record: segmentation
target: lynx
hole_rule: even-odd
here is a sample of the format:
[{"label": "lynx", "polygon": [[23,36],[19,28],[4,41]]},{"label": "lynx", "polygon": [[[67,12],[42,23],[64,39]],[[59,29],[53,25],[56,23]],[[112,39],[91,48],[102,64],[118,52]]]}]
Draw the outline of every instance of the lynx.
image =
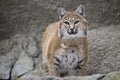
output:
[{"label": "lynx", "polygon": [[81,5],[75,10],[77,11],[67,11],[65,10],[61,7],[58,8],[58,11],[60,20],[57,22],[49,24],[43,35],[41,45],[42,43],[42,55],[44,67],[45,69],[48,68],[49,74],[53,76],[57,76],[61,77],[68,76],[74,76],[85,75],[86,71],[86,67],[88,55],[88,50],[87,33],[87,23],[88,23],[86,19],[85,20],[84,7],[85,6]]}]

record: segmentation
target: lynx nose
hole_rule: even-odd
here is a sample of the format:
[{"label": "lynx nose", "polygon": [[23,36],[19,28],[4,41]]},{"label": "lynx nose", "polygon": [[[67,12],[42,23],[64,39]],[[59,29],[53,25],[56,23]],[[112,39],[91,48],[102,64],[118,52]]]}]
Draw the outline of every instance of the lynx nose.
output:
[{"label": "lynx nose", "polygon": [[69,34],[77,34],[78,31],[79,30],[75,29],[71,28],[73,29],[68,29],[67,32]]}]

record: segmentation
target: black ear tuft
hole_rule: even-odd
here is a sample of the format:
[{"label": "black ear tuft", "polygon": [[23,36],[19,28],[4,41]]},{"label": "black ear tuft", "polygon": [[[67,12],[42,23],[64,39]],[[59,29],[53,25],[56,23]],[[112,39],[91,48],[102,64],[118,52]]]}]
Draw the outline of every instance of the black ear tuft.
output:
[{"label": "black ear tuft", "polygon": [[58,12],[60,20],[64,15],[65,15],[67,11],[62,8],[63,7],[58,7]]},{"label": "black ear tuft", "polygon": [[83,4],[81,4],[81,6],[80,4],[76,10],[76,12],[85,17],[85,12]]}]

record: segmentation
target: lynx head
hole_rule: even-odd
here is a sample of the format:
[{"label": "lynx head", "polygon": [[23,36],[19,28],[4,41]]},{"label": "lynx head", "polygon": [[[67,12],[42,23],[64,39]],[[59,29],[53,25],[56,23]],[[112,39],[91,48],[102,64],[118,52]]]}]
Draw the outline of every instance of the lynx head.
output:
[{"label": "lynx head", "polygon": [[60,19],[60,23],[58,32],[58,36],[62,39],[71,39],[75,38],[86,37],[87,33],[87,28],[86,24],[87,22],[85,18],[84,19],[85,16],[84,11],[84,7],[85,6],[81,5],[75,10],[77,11],[72,11],[70,12],[65,10],[61,7],[58,8],[59,17]]}]

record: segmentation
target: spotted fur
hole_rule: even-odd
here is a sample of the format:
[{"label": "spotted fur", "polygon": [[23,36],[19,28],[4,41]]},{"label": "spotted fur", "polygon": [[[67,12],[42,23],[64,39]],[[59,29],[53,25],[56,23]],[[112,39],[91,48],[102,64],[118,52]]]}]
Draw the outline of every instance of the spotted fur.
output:
[{"label": "spotted fur", "polygon": [[78,50],[74,48],[70,48],[66,50],[67,49],[62,48],[57,50],[56,49],[56,54],[54,60],[54,67],[58,76],[61,76],[62,74],[66,74],[62,76],[69,75],[74,75],[75,76],[80,74],[80,72],[83,67],[83,62],[84,62],[82,53],[81,52],[83,51],[78,51]]}]

